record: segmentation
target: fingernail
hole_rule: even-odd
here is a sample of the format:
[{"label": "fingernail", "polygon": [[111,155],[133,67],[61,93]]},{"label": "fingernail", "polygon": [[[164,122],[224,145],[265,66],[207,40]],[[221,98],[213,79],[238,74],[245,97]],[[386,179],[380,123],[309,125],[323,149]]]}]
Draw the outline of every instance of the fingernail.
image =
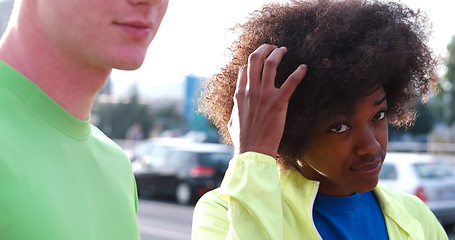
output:
[{"label": "fingernail", "polygon": [[283,49],[287,51],[287,48],[284,46],[282,46],[281,49]]}]

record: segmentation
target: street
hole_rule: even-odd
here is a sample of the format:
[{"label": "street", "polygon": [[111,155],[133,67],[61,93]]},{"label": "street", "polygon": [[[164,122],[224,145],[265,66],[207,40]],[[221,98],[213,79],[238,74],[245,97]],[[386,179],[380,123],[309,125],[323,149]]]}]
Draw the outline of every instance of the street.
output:
[{"label": "street", "polygon": [[[139,199],[138,214],[138,219],[141,237],[141,240],[191,240],[191,223],[194,206],[183,206],[171,201],[161,200],[151,200]],[[451,229],[448,233],[450,240],[455,240],[455,229]]]},{"label": "street", "polygon": [[173,202],[162,200],[158,201],[139,199],[138,212],[138,219],[141,237],[141,240],[191,240],[191,223],[194,206],[183,206]]}]

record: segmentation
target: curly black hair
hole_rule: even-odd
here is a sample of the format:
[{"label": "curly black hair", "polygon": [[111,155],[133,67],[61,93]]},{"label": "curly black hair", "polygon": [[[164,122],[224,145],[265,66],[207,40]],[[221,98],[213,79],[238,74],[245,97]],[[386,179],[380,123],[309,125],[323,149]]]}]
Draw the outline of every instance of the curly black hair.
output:
[{"label": "curly black hair", "polygon": [[207,88],[202,94],[199,104],[199,110],[207,115],[219,129],[226,142],[230,143],[227,126],[233,106],[233,98],[239,69],[248,63],[248,57],[256,48],[265,43],[280,46],[286,46],[288,50],[277,70],[275,86],[280,87],[290,74],[302,63],[308,65],[308,73],[290,98],[284,133],[278,151],[278,162],[285,166],[294,165],[296,160],[303,156],[306,144],[319,124],[339,113],[352,111],[353,106],[382,85],[387,95],[389,123],[399,127],[413,124],[416,114],[415,105],[420,101],[425,101],[432,94],[437,82],[436,69],[438,62],[427,44],[431,27],[425,14],[398,3],[370,0],[310,0],[306,1],[292,1],[286,4],[273,3],[265,4],[262,9],[251,14],[246,23],[237,25],[232,29],[240,35],[229,49],[231,54],[231,61],[207,82]]}]

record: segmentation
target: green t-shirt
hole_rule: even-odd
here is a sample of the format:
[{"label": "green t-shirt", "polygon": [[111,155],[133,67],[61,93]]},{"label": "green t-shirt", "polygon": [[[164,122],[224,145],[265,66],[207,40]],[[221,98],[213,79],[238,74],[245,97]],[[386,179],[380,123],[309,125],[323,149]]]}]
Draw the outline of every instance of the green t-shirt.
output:
[{"label": "green t-shirt", "polygon": [[137,198],[134,178],[129,160],[119,147],[88,121],[81,121],[67,112],[30,81],[4,63],[0,61],[0,239],[5,240],[61,240],[118,239],[124,240],[139,239],[139,232],[137,220]]}]

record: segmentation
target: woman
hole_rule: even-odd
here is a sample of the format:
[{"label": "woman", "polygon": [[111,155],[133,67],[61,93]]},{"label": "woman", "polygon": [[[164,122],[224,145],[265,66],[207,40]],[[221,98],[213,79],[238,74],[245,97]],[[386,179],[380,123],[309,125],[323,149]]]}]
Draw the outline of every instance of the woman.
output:
[{"label": "woman", "polygon": [[236,26],[241,35],[231,48],[232,59],[221,72],[212,78],[201,101],[201,110],[209,115],[227,141],[233,144],[236,154],[232,160],[221,187],[203,196],[196,206],[193,221],[193,239],[425,239],[447,239],[445,232],[429,209],[416,197],[377,186],[378,177],[387,149],[387,128],[389,123],[398,126],[407,126],[413,123],[416,113],[414,107],[416,103],[429,97],[436,83],[435,68],[437,62],[426,44],[428,37],[425,15],[397,3],[355,0],[338,1],[332,0],[294,1],[288,4],[268,4],[253,14],[245,24]]}]

